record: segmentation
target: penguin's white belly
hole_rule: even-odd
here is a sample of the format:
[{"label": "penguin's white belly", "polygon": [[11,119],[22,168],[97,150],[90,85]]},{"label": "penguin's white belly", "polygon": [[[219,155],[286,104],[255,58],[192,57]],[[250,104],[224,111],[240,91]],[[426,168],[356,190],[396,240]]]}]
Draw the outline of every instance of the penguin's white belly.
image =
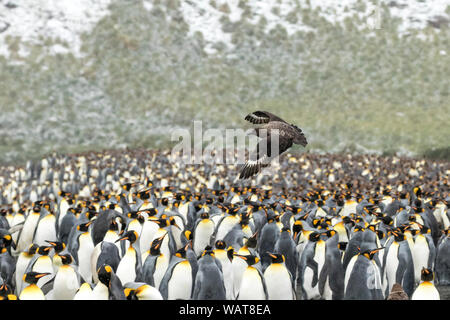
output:
[{"label": "penguin's white belly", "polygon": [[232,217],[226,217],[221,222],[217,232],[216,239],[219,240],[223,239],[234,226],[238,223],[239,223],[239,219]]},{"label": "penguin's white belly", "polygon": [[127,249],[126,253],[118,265],[116,274],[119,279],[121,280],[122,284],[124,284],[128,282],[134,282],[136,278],[136,251],[131,247]]},{"label": "penguin's white belly", "polygon": [[54,215],[48,215],[40,220],[38,225],[37,226],[33,242],[34,243],[40,246],[48,245],[47,241],[45,240],[52,241],[57,241],[57,238],[55,226],[56,219]]},{"label": "penguin's white belly", "polygon": [[398,267],[399,263],[398,258],[398,253],[399,245],[395,243],[392,243],[389,249],[389,250],[386,261],[386,265],[385,267],[389,292],[392,288],[392,287],[396,282],[396,274]]},{"label": "penguin's white belly", "polygon": [[30,213],[30,214],[26,219],[23,226],[19,239],[17,246],[17,251],[19,252],[26,251],[29,246],[31,245],[33,238],[35,229],[37,225],[39,218],[39,214]]},{"label": "penguin's white belly", "polygon": [[75,295],[73,299],[74,300],[92,300],[94,297],[91,289],[88,283],[84,283]]},{"label": "penguin's white belly", "polygon": [[[176,248],[176,250],[179,250],[183,245],[181,241],[181,230],[175,227],[171,227],[171,230],[175,244]],[[182,219],[178,217],[176,217],[179,219]]]},{"label": "penguin's white belly", "polygon": [[21,292],[22,288],[23,281],[22,280],[24,273],[28,265],[32,258],[32,256],[27,257],[22,254],[19,255],[16,265],[15,277],[16,283],[16,294],[18,294]]},{"label": "penguin's white belly", "polygon": [[144,290],[141,291],[138,295],[138,299],[141,300],[163,300],[163,298],[160,292],[155,288],[151,286],[147,285]]},{"label": "penguin's white belly", "polygon": [[153,241],[155,235],[159,228],[159,226],[154,222],[150,221],[146,220],[148,221],[145,221],[142,228],[141,235],[139,238],[139,243],[141,251],[141,252],[145,252],[149,250],[151,246],[151,242]]},{"label": "penguin's white belly", "polygon": [[[23,223],[25,220],[24,215],[20,214],[15,214],[11,224],[11,228],[12,227],[20,223]],[[12,238],[15,244],[17,241],[19,234],[20,231],[15,231],[17,232],[11,233]]]},{"label": "penguin's white belly", "polygon": [[358,255],[354,255],[351,259],[348,265],[347,266],[345,274],[344,283],[344,292],[345,294],[348,284],[351,274],[352,271],[355,263],[358,257]]},{"label": "penguin's white belly", "polygon": [[234,299],[234,295],[233,288],[234,283],[232,265],[231,261],[228,258],[225,251],[222,252],[224,253],[216,253],[216,256],[219,260],[221,262],[223,275],[224,282],[226,293],[226,300],[230,300]]},{"label": "penguin's white belly", "polygon": [[155,269],[153,276],[155,287],[155,288],[159,288],[161,282],[167,270],[169,263],[169,262],[168,258],[164,255],[160,255],[160,257],[156,260],[156,264]]},{"label": "penguin's white belly", "polygon": [[206,246],[209,245],[211,235],[213,234],[214,230],[214,224],[211,220],[207,219],[200,221],[196,229],[195,228],[194,245],[194,251],[197,256],[199,256],[203,251]]},{"label": "penguin's white belly", "polygon": [[357,203],[354,201],[355,202],[351,202],[345,203],[343,208],[341,212],[340,213],[341,216],[347,216],[353,213],[357,213],[356,212]]},{"label": "penguin's white belly", "polygon": [[107,287],[102,283],[100,282],[99,281],[92,291],[92,298],[95,300],[109,300],[109,291]]},{"label": "penguin's white belly", "polygon": [[60,213],[58,219],[58,225],[60,226],[62,221],[68,210],[70,206],[69,206],[68,202],[64,199],[62,200],[61,201],[59,211]]},{"label": "penguin's white belly", "polygon": [[266,285],[268,297],[269,300],[290,300],[294,299],[294,293],[292,289],[292,284],[290,278],[289,272],[284,266],[277,264],[272,264],[265,270],[264,277]]},{"label": "penguin's white belly", "polygon": [[31,284],[24,289],[19,296],[19,300],[46,300],[44,294],[41,289],[37,286],[33,284]]},{"label": "penguin's white belly", "polygon": [[[381,274],[380,270],[378,266],[374,260],[370,260],[370,264],[367,269],[367,282],[368,280],[367,287],[369,289],[378,289],[382,291],[383,291],[383,289],[381,279]],[[384,292],[382,292],[383,298],[384,296]]]},{"label": "penguin's white belly", "polygon": [[94,245],[90,234],[87,232],[80,235],[79,240],[78,256],[79,266],[79,272],[85,281],[90,282],[92,281],[91,260],[91,256],[94,249]]},{"label": "penguin's white belly", "polygon": [[53,300],[72,300],[74,297],[80,285],[78,279],[77,275],[72,267],[64,265],[59,268],[54,280],[53,291]]},{"label": "penguin's white belly", "polygon": [[140,224],[138,220],[134,220],[130,222],[128,226],[127,231],[135,231],[140,237],[142,229],[142,225]]},{"label": "penguin's white belly", "polygon": [[419,284],[421,276],[421,271],[423,267],[428,268],[433,266],[428,266],[429,253],[430,253],[427,241],[425,237],[419,235],[416,239],[414,247],[414,250],[412,251],[413,255],[414,266],[415,282]]},{"label": "penguin's white belly", "polygon": [[234,283],[233,288],[234,286],[234,296],[238,295],[241,284],[242,277],[247,267],[247,263],[243,260],[239,258],[234,258],[232,261],[233,282]]},{"label": "penguin's white belly", "polygon": [[168,300],[184,299],[185,300],[190,299],[191,295],[192,283],[192,270],[189,262],[186,260],[177,264],[173,269],[171,278],[168,283]]},{"label": "penguin's white belly", "polygon": [[[305,281],[306,285],[304,285],[305,290],[309,299],[313,299],[320,298],[319,287],[317,282],[316,286],[312,287],[312,281],[314,276],[314,272],[311,268],[307,267],[305,271]],[[325,261],[325,242],[321,240],[316,243],[314,260],[318,263],[317,280],[319,276]]]},{"label": "penguin's white belly", "polygon": [[238,300],[265,300],[266,298],[263,285],[262,280],[257,270],[252,267],[248,267],[242,276],[241,285],[239,291]]},{"label": "penguin's white belly", "polygon": [[411,298],[411,300],[440,300],[440,295],[438,291],[435,287],[431,282],[422,282],[417,288],[414,292]]}]

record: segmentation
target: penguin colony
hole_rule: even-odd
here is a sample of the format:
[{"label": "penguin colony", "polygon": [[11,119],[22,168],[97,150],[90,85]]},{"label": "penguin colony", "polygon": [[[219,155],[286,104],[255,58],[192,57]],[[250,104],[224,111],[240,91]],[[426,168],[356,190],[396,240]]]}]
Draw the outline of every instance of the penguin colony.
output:
[{"label": "penguin colony", "polygon": [[286,154],[274,176],[260,175],[250,182],[237,179],[239,169],[233,165],[201,165],[183,166],[172,161],[170,152],[130,150],[60,156],[54,155],[22,167],[0,167],[0,298],[5,299],[90,299],[217,299],[287,299],[440,299],[436,286],[450,286],[449,163],[444,162],[363,155]]}]

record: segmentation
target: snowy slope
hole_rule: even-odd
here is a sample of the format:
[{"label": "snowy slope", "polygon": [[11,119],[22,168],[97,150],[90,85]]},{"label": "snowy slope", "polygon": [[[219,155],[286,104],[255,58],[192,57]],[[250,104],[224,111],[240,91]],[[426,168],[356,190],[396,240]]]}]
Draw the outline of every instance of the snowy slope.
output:
[{"label": "snowy slope", "polygon": [[[22,42],[27,42],[35,44],[43,43],[44,39],[51,39],[61,43],[53,45],[48,48],[50,54],[73,52],[76,55],[80,55],[80,49],[81,45],[80,34],[88,31],[103,17],[108,13],[107,7],[111,2],[111,0],[10,0],[0,0],[0,53],[8,58],[9,52],[5,41],[7,37],[20,37]],[[27,54],[26,48],[22,47],[18,54],[22,56]]]},{"label": "snowy slope", "polygon": [[[405,34],[411,29],[422,29],[436,21],[440,21],[448,25],[450,0],[319,0],[194,0],[181,0],[179,9],[188,25],[190,35],[200,32],[206,41],[205,51],[210,54],[215,52],[211,45],[217,42],[223,42],[230,50],[234,47],[231,42],[232,34],[224,31],[222,20],[225,18],[232,23],[242,20],[244,11],[248,12],[245,18],[248,23],[257,24],[265,20],[265,33],[280,25],[290,34],[300,31],[315,31],[310,27],[299,18],[298,10],[314,10],[331,23],[342,23],[345,19],[356,15],[363,22],[361,27],[382,28],[384,11],[379,9],[383,3],[387,5],[390,15],[401,19],[399,34]],[[6,43],[6,37],[20,37],[22,43],[42,43],[49,38],[57,42],[47,47],[49,54],[66,53],[70,52],[77,56],[81,56],[80,48],[81,44],[80,35],[84,32],[89,32],[108,12],[108,5],[115,0],[0,0],[0,55],[8,57],[10,53]],[[152,10],[155,6],[152,0],[142,0],[143,7],[147,10]],[[23,56],[28,54],[25,46],[20,46],[19,55]]]}]

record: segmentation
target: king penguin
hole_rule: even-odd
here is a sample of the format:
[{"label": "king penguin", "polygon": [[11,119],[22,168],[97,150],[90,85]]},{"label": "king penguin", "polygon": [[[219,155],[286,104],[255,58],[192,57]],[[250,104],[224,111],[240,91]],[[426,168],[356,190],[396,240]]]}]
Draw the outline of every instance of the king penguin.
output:
[{"label": "king penguin", "polygon": [[92,291],[92,296],[94,300],[126,300],[125,296],[123,286],[120,280],[109,265],[102,265],[97,271],[99,281]]},{"label": "king penguin", "polygon": [[46,273],[46,275],[39,278],[36,284],[37,284],[40,288],[52,278],[52,274],[54,274],[53,262],[49,254],[53,246],[40,246],[36,251],[36,253],[31,260],[26,268],[25,273],[33,272],[42,273]]},{"label": "king penguin", "polygon": [[295,283],[291,273],[288,269],[285,264],[285,259],[283,255],[278,253],[268,253],[272,260],[272,263],[266,269],[264,272],[264,278],[267,290],[267,296],[269,300],[296,300],[295,289]]},{"label": "king penguin", "polygon": [[160,249],[162,242],[167,233],[156,239],[152,243],[149,252],[144,261],[142,269],[142,278],[144,282],[156,288],[159,288],[161,281],[165,274],[169,265],[169,261],[170,257],[165,256]]},{"label": "king penguin", "polygon": [[27,250],[20,253],[17,259],[16,266],[15,276],[16,292],[17,296],[21,291],[22,287],[23,276],[25,272],[28,265],[36,253],[38,246],[35,244],[31,244]]},{"label": "king penguin", "polygon": [[413,293],[411,300],[440,300],[440,295],[434,284],[434,274],[431,269],[423,268],[421,271],[421,281],[419,285]]},{"label": "king penguin", "polygon": [[400,231],[396,230],[392,232],[394,238],[386,242],[386,249],[383,258],[383,271],[382,269],[383,279],[387,278],[387,285],[384,295],[387,296],[395,283],[401,284],[408,296],[412,295],[414,287],[414,265],[409,245],[404,234]]},{"label": "king penguin", "polygon": [[47,298],[49,300],[72,300],[76,294],[80,286],[80,275],[78,274],[76,266],[73,265],[74,260],[70,254],[61,254],[60,257],[63,264],[59,267],[53,280],[53,289],[48,293]]},{"label": "king penguin", "polygon": [[384,295],[382,289],[381,276],[381,272],[378,265],[374,262],[374,257],[376,253],[385,248],[375,248],[377,249],[368,250],[354,256],[353,256],[348,265],[345,275],[345,285],[344,290],[345,294],[344,299],[349,300],[384,300]]},{"label": "king penguin", "polygon": [[210,244],[211,236],[213,235],[215,227],[214,223],[209,217],[208,212],[204,212],[200,214],[200,217],[196,223],[193,234],[193,249],[196,255],[200,256],[205,248],[207,246]]},{"label": "king penguin", "polygon": [[137,281],[141,281],[140,280],[142,269],[141,255],[139,247],[138,237],[139,237],[137,232],[133,230],[127,232],[120,238],[115,241],[121,241],[128,240],[130,244],[124,255],[120,261],[119,265],[118,265],[116,274],[123,284],[124,283]]},{"label": "king penguin", "polygon": [[35,204],[33,208],[26,218],[21,231],[18,237],[17,250],[19,252],[26,251],[31,244],[33,239],[34,233],[38,223],[40,216],[41,208],[39,205]]},{"label": "king penguin", "polygon": [[45,296],[41,289],[37,286],[37,282],[44,277],[50,274],[48,273],[29,272],[25,274],[24,273],[23,280],[24,282],[30,284],[24,288],[21,292],[19,296],[19,300],[45,300]]},{"label": "king penguin", "polygon": [[94,250],[94,244],[91,236],[89,232],[89,226],[92,221],[87,222],[79,224],[76,228],[76,230],[73,236],[69,237],[68,250],[71,254],[79,267],[79,272],[84,281],[91,283],[92,281],[91,260],[91,256]]},{"label": "king penguin", "polygon": [[267,300],[267,290],[263,275],[260,269],[253,266],[259,262],[259,258],[253,255],[249,255],[245,256],[236,254],[234,255],[242,259],[247,263],[247,267],[242,276],[241,283],[236,299],[239,300]]},{"label": "king penguin", "polygon": [[198,262],[198,270],[196,275],[193,296],[193,300],[225,300],[226,296],[226,291],[225,289],[221,263],[215,257],[214,251],[208,245]]},{"label": "king penguin", "polygon": [[436,277],[439,285],[450,285],[450,227],[444,231],[444,232],[439,241],[437,245],[436,264],[435,263]]},{"label": "king penguin", "polygon": [[260,253],[262,269],[264,271],[268,267],[271,262],[271,258],[267,252],[273,252],[277,241],[280,235],[280,229],[275,218],[275,214],[271,211],[267,215],[267,223],[263,226],[258,242],[258,252]]},{"label": "king penguin", "polygon": [[234,300],[234,296],[233,283],[234,285],[233,275],[232,262],[233,258],[232,254],[230,257],[230,251],[233,252],[233,247],[226,248],[226,243],[221,240],[217,240],[215,244],[214,254],[216,259],[221,262],[224,284],[226,292],[226,300]]},{"label": "king penguin", "polygon": [[194,280],[192,266],[188,259],[186,259],[186,246],[177,251],[171,259],[169,266],[160,284],[159,290],[165,300],[171,300],[182,299],[186,300],[191,298],[194,285]]}]

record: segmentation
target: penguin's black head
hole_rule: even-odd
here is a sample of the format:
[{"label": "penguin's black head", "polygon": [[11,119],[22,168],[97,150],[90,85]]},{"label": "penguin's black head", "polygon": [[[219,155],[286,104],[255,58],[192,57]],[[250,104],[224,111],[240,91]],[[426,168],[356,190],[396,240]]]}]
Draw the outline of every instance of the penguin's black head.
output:
[{"label": "penguin's black head", "polygon": [[0,286],[0,297],[6,297],[10,294],[13,294],[13,292],[12,288],[5,283],[4,281]]},{"label": "penguin's black head", "polygon": [[3,235],[3,236],[0,240],[0,246],[2,246],[6,248],[9,248],[12,244],[14,248],[15,246],[15,244],[12,238],[11,234],[7,233]]},{"label": "penguin's black head", "polygon": [[207,212],[203,212],[200,214],[200,218],[203,219],[209,219],[209,213]]},{"label": "penguin's black head", "polygon": [[49,251],[54,247],[52,246],[39,246],[36,251],[37,254],[46,256],[47,255],[51,252]]},{"label": "penguin's black head", "polygon": [[400,230],[396,229],[397,230],[391,231],[394,236],[395,241],[398,242],[404,241],[406,238],[404,234]]},{"label": "penguin's black head", "polygon": [[132,230],[131,230],[129,231],[128,231],[120,238],[115,241],[116,242],[125,240],[129,240],[132,244],[133,243],[138,239],[138,233],[136,231]]},{"label": "penguin's black head", "polygon": [[257,256],[253,255],[245,255],[233,254],[236,256],[242,259],[247,262],[248,266],[251,266],[259,262],[259,258]]},{"label": "penguin's black head", "polygon": [[303,229],[302,221],[299,219],[295,221],[293,227],[292,226],[293,236],[294,241]]},{"label": "penguin's black head", "polygon": [[353,232],[361,232],[365,231],[365,228],[364,227],[360,225],[356,225],[353,230]]},{"label": "penguin's black head", "polygon": [[218,249],[224,250],[226,247],[226,243],[222,240],[217,240],[215,243],[215,247]]},{"label": "penguin's black head", "polygon": [[33,243],[34,244],[31,244],[26,252],[29,255],[33,255],[38,252],[37,251],[39,247],[38,245]]},{"label": "penguin's black head", "polygon": [[205,257],[203,256],[208,255],[214,258],[215,256],[214,252],[211,246],[209,246],[209,245],[205,247],[203,252],[202,253],[202,257]]},{"label": "penguin's black head", "polygon": [[73,257],[69,254],[63,254],[65,255],[60,255],[61,260],[63,265],[71,265],[69,264],[73,263]]},{"label": "penguin's black head", "polygon": [[151,208],[147,210],[147,213],[149,217],[154,216],[158,213],[158,210],[155,208]]},{"label": "penguin's black head", "polygon": [[320,233],[316,232],[312,232],[309,236],[309,241],[314,242],[316,242],[320,240]]},{"label": "penguin's black head", "polygon": [[137,293],[135,289],[129,288],[125,288],[124,291],[124,295],[125,293],[126,300],[139,300],[137,296]]},{"label": "penguin's black head", "polygon": [[167,234],[167,232],[160,237],[153,240],[151,244],[150,250],[150,254],[153,255],[160,255],[160,250],[162,243],[164,239]]},{"label": "penguin's black head", "polygon": [[434,274],[432,270],[431,269],[423,268],[422,267],[421,274],[421,280],[424,281],[433,281],[434,279]]},{"label": "penguin's black head", "polygon": [[180,230],[182,230],[178,224],[177,224],[175,219],[174,216],[170,216],[168,220],[169,220],[169,225],[173,226],[179,229]]},{"label": "penguin's black head", "polygon": [[169,203],[169,199],[167,198],[163,198],[161,199],[161,203],[163,206],[167,206]]},{"label": "penguin's black head", "polygon": [[137,211],[132,211],[128,213],[127,216],[128,218],[132,219],[136,219],[138,218],[138,214]]},{"label": "penguin's black head", "polygon": [[184,247],[183,247],[176,251],[175,256],[179,257],[177,258],[181,258],[185,259],[186,257],[186,252],[188,244]]},{"label": "penguin's black head", "polygon": [[383,247],[374,249],[366,250],[366,251],[359,253],[368,259],[371,260],[373,259],[376,253],[385,248]]},{"label": "penguin's black head", "polygon": [[89,225],[93,222],[91,221],[90,221],[86,223],[83,223],[77,226],[77,230],[81,231],[82,232],[87,232],[89,228]]},{"label": "penguin's black head", "polygon": [[422,225],[418,223],[417,223],[420,229],[420,233],[423,234],[427,234],[431,233],[431,229],[426,226]]},{"label": "penguin's black head", "polygon": [[99,281],[108,287],[111,280],[112,274],[112,270],[111,266],[104,264],[97,270],[97,272]]},{"label": "penguin's black head", "polygon": [[50,241],[46,240],[46,242],[50,244],[54,249],[56,253],[58,253],[64,250],[66,246],[63,242],[55,241]]},{"label": "penguin's black head", "polygon": [[40,278],[41,278],[52,273],[43,273],[33,272],[29,272],[25,274],[24,273],[23,280],[25,282],[31,284],[36,284]]},{"label": "penguin's black head", "polygon": [[257,231],[249,238],[248,238],[246,243],[245,244],[246,247],[249,248],[256,248],[257,243],[257,239],[258,231]]},{"label": "penguin's black head", "polygon": [[334,230],[327,230],[325,233],[328,238],[330,238],[337,234],[338,233]]},{"label": "penguin's black head", "polygon": [[234,257],[234,248],[231,246],[229,246],[227,250],[227,256],[230,261],[231,263]]},{"label": "penguin's black head", "polygon": [[270,256],[272,263],[283,263],[285,260],[284,256],[282,254],[276,253],[272,253],[268,252],[266,253]]}]

